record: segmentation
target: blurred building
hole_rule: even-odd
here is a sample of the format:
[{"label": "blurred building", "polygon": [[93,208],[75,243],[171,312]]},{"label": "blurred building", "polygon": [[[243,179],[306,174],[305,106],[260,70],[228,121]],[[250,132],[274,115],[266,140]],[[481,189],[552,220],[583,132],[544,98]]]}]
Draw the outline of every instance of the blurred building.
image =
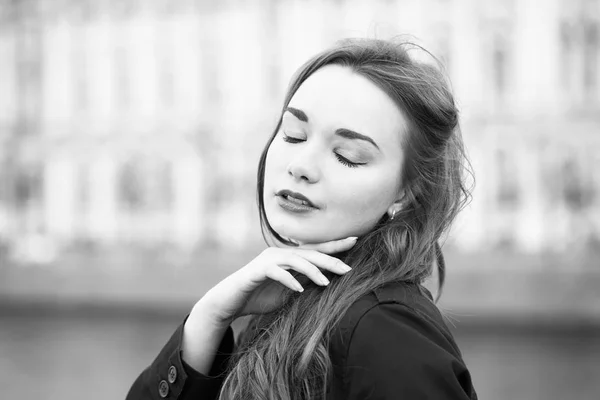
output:
[{"label": "blurred building", "polygon": [[473,202],[456,225],[451,244],[465,251],[505,246],[528,252],[561,251],[599,243],[600,233],[600,0],[430,0],[366,1],[300,0],[220,1],[54,0],[0,1],[0,242],[60,247],[81,240],[103,243],[171,243],[186,249],[206,245],[233,244],[240,248],[260,240],[254,193],[257,158],[274,125],[286,85],[294,70],[311,55],[340,38],[351,36],[390,37],[409,32],[445,63],[463,113],[463,133],[475,168],[477,184]]}]

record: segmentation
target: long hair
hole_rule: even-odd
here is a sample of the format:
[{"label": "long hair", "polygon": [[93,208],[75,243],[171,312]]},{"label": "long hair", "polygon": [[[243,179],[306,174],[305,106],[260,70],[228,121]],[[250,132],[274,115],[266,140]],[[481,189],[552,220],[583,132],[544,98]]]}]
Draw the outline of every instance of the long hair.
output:
[{"label": "long hair", "polygon": [[313,73],[323,66],[333,64],[344,66],[369,79],[388,94],[408,120],[408,130],[402,143],[405,157],[401,179],[405,197],[404,207],[391,220],[385,213],[371,231],[360,238],[350,250],[336,255],[354,269],[345,275],[333,278],[327,287],[318,286],[302,275],[296,275],[306,290],[301,294],[290,291],[283,307],[269,314],[256,317],[231,361],[230,368],[221,390],[220,399],[321,399],[325,397],[333,372],[328,350],[329,337],[345,313],[354,302],[374,289],[390,282],[407,282],[420,284],[433,273],[434,260],[438,260],[439,294],[444,283],[445,269],[438,242],[471,195],[465,183],[465,173],[470,171],[459,128],[457,107],[447,81],[442,73],[433,66],[415,61],[409,57],[408,51],[413,45],[373,39],[347,39],[312,58],[300,68],[290,84],[276,128],[265,147],[259,162],[257,181],[257,196],[262,232],[283,243],[293,246],[269,225],[265,211],[263,193],[266,157],[270,146],[280,128],[283,112],[300,85]]}]

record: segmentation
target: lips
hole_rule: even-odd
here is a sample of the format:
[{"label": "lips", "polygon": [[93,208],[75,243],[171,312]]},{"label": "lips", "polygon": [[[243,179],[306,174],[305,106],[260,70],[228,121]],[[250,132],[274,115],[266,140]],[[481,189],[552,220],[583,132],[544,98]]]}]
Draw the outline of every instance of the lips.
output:
[{"label": "lips", "polygon": [[315,208],[318,208],[315,204],[311,202],[308,198],[300,193],[291,191],[286,189],[284,189],[276,193],[277,195],[285,198],[290,201]]}]

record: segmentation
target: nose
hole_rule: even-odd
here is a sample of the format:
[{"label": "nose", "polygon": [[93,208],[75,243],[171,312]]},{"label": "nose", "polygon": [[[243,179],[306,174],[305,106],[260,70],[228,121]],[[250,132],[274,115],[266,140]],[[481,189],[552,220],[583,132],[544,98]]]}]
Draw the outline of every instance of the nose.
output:
[{"label": "nose", "polygon": [[317,160],[317,154],[311,155],[306,151],[304,151],[294,157],[289,163],[287,169],[288,173],[297,180],[303,180],[309,183],[315,183],[319,181],[321,174]]}]

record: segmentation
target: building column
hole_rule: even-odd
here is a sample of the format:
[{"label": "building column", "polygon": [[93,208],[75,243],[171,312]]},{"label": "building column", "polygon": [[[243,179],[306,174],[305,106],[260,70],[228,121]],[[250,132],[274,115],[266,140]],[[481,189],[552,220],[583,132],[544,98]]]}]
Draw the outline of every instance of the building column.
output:
[{"label": "building column", "polygon": [[63,154],[58,154],[54,157],[48,159],[44,170],[44,193],[45,197],[44,208],[44,219],[48,234],[53,237],[60,239],[69,240],[73,238],[74,230],[75,190],[75,175],[74,166],[72,160],[66,159]]},{"label": "building column", "polygon": [[186,248],[190,248],[197,244],[203,237],[206,230],[206,223],[202,212],[205,208],[204,203],[206,196],[203,192],[206,186],[201,183],[206,181],[206,174],[202,167],[200,160],[191,156],[186,156],[173,163],[173,206],[172,210],[173,214],[173,241],[178,244]]},{"label": "building column", "polygon": [[115,161],[109,155],[103,155],[94,162],[90,167],[90,192],[89,196],[90,200],[89,208],[90,230],[92,237],[98,240],[111,242],[115,240],[117,236],[117,216],[116,193],[117,183],[116,174],[117,170]]},{"label": "building column", "polygon": [[517,168],[521,177],[519,182],[520,186],[520,193],[522,194],[517,222],[515,226],[515,236],[519,249],[531,253],[536,253],[541,251],[545,240],[544,219],[544,201],[541,184],[542,175],[540,153],[535,144],[538,139],[534,135],[527,140],[523,141],[520,146],[515,146],[520,150],[516,153],[519,167]]}]

